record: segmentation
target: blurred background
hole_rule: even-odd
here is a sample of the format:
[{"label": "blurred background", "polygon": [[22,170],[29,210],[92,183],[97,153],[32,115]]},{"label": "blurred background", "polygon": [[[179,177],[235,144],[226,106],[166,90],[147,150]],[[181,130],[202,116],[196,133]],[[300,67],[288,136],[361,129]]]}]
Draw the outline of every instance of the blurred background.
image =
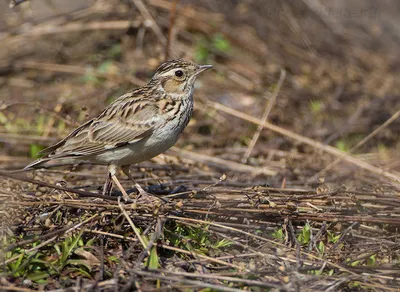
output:
[{"label": "blurred background", "polygon": [[[215,69],[201,77],[196,86],[194,117],[176,147],[189,151],[186,158],[221,172],[233,171],[232,176],[244,180],[250,178],[234,171],[238,163],[253,166],[251,179],[257,181],[264,167],[277,172],[267,180],[274,185],[281,185],[284,179],[288,185],[308,185],[316,182],[320,171],[336,158],[332,155],[279,133],[264,128],[253,147],[249,146],[257,129],[257,125],[217,110],[213,101],[258,119],[262,117],[275,92],[277,96],[271,106],[268,121],[283,128],[347,152],[400,110],[399,64],[400,26],[398,19],[400,3],[394,0],[376,1],[353,0],[324,1],[320,0],[286,1],[215,1],[211,0],[181,1],[152,0],[146,1],[93,1],[27,0],[11,9],[10,1],[0,1],[0,160],[3,167],[19,168],[32,160],[40,149],[57,141],[78,125],[97,114],[118,96],[148,81],[159,64],[166,59],[182,57],[201,63],[213,64]],[[400,171],[400,119],[394,119],[364,144],[352,151],[357,159],[395,174]],[[326,181],[362,185],[381,182],[381,178],[343,160],[326,174]],[[287,73],[282,85],[277,87],[282,69]],[[223,163],[210,161],[210,157],[223,159]]]}]

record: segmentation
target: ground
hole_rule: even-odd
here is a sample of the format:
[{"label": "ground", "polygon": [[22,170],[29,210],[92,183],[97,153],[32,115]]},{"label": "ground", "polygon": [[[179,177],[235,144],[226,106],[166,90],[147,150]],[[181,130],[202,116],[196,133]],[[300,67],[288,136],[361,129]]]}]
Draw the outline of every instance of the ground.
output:
[{"label": "ground", "polygon": [[[398,227],[400,223],[400,136],[399,47],[396,29],[399,3],[389,0],[377,7],[374,1],[267,1],[183,1],[73,1],[65,7],[60,1],[33,1],[5,10],[0,26],[0,130],[1,265],[0,288],[7,291],[55,290],[64,291],[69,288],[86,291],[241,291],[398,291],[400,255]],[[130,167],[135,179],[146,191],[156,196],[140,197],[133,185],[122,173],[118,176],[134,202],[120,200],[120,192],[114,187],[110,196],[101,194],[106,175],[106,167],[91,165],[64,166],[27,172],[18,171],[35,158],[38,151],[62,138],[77,126],[97,114],[118,96],[146,83],[163,60],[184,57],[202,64],[214,64],[214,69],[203,74],[196,83],[194,116],[175,147],[154,159]]]}]

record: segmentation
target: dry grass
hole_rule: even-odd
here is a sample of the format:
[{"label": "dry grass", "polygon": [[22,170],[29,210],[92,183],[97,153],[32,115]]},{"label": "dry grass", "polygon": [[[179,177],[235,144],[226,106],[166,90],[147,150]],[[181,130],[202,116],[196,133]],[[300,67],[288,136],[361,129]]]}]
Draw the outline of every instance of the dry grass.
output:
[{"label": "dry grass", "polygon": [[[204,1],[116,1],[102,1],[66,15],[54,8],[58,16],[24,25],[28,4],[10,17],[13,21],[1,35],[0,60],[0,182],[2,254],[0,289],[10,291],[30,291],[34,290],[67,291],[242,291],[398,291],[400,203],[400,147],[398,45],[390,39],[396,34],[388,6],[373,11],[373,2],[350,1],[331,8],[325,1],[274,2],[266,8],[264,2]],[[9,170],[23,167],[40,148],[58,140],[121,94],[146,82],[155,68],[166,56],[187,58],[215,64],[215,70],[197,82],[194,117],[176,147],[149,162],[131,167],[136,179],[147,191],[163,198],[166,202],[153,198],[137,198],[129,180],[120,180],[135,202],[127,205],[119,201],[120,192],[113,190],[111,196],[103,196],[101,192],[105,177],[105,168],[88,165],[56,168],[27,173]],[[365,37],[366,32],[375,34],[375,38]]]}]

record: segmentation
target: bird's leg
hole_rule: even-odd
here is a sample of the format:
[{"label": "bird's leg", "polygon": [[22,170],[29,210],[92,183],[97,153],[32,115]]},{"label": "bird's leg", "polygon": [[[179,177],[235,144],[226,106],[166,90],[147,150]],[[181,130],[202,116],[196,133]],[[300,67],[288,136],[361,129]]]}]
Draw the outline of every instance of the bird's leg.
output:
[{"label": "bird's leg", "polygon": [[167,202],[168,201],[163,198],[161,198],[153,194],[147,192],[138,184],[130,173],[130,169],[129,165],[125,165],[121,167],[121,168],[125,175],[127,175],[129,179],[133,182],[138,191],[141,196],[145,197],[150,195],[155,197],[165,202]]},{"label": "bird's leg", "polygon": [[123,166],[121,168],[124,174],[133,182],[139,193],[140,194],[146,196],[144,195],[148,195],[148,193],[138,184],[130,173],[129,166],[127,165]]},{"label": "bird's leg", "polygon": [[105,196],[109,196],[111,192],[112,187],[111,176],[110,171],[109,173],[108,171],[107,176],[103,189],[103,193],[101,193]]},{"label": "bird's leg", "polygon": [[117,166],[113,165],[110,165],[108,168],[110,176],[113,181],[121,192],[122,194],[122,196],[125,202],[131,201],[131,200],[123,187],[120,183],[117,177],[116,178]]}]

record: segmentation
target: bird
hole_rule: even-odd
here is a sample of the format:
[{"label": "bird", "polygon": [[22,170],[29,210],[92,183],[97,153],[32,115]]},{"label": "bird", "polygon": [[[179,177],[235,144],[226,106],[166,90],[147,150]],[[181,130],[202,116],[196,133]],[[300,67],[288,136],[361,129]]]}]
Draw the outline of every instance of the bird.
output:
[{"label": "bird", "polygon": [[141,195],[146,193],[134,179],[129,170],[130,166],[152,158],[164,152],[175,144],[190,120],[193,110],[193,101],[194,83],[200,73],[213,67],[212,65],[199,65],[191,61],[183,59],[165,61],[157,68],[154,75],[146,85],[135,89],[119,97],[105,108],[98,116],[86,122],[74,130],[68,135],[57,143],[39,152],[38,155],[43,155],[41,158],[27,165],[23,170],[30,170],[48,166],[55,162],[61,162],[66,161],[71,164],[88,163],[108,166],[108,174],[103,190],[103,194],[110,192],[113,181],[121,192],[124,200],[128,201],[129,197],[116,176],[120,168],[133,182]]}]

